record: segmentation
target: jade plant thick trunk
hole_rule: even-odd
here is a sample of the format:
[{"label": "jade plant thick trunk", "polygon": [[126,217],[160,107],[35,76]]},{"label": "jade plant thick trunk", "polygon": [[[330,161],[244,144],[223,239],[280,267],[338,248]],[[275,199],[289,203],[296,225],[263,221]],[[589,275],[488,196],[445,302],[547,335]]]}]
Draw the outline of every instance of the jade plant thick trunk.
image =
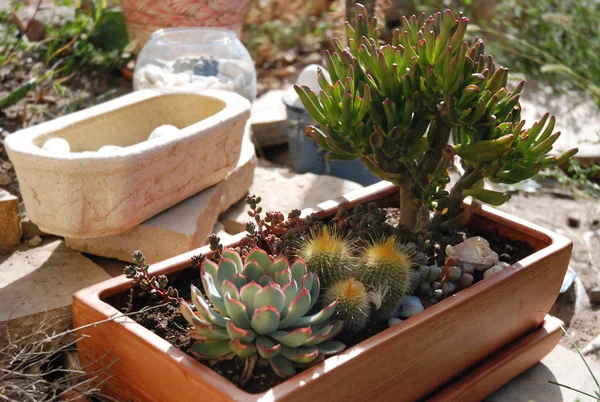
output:
[{"label": "jade plant thick trunk", "polygon": [[[322,128],[310,126],[305,133],[327,152],[327,158],[349,160],[359,158],[374,174],[399,186],[401,190],[402,224],[415,231],[421,231],[433,225],[441,229],[461,228],[469,218],[462,208],[463,198],[470,196],[493,205],[500,205],[510,198],[509,194],[483,189],[484,179],[499,183],[515,183],[531,177],[544,168],[561,164],[576,153],[578,149],[572,149],[558,157],[548,155],[560,133],[553,133],[555,119],[546,115],[528,129],[520,118],[521,110],[519,99],[523,81],[512,90],[507,89],[508,69],[496,66],[490,56],[485,55],[483,42],[477,38],[469,42],[463,40],[469,20],[461,14],[457,18],[448,10],[425,19],[423,15],[403,19],[402,29],[395,31],[390,44],[380,42],[376,18],[370,20],[364,7],[358,3],[353,25],[346,23],[348,42],[345,47],[339,40],[335,40],[335,52],[326,52],[325,56],[331,82],[319,73],[320,92],[317,96],[309,87],[295,87],[307,111]],[[454,188],[447,192],[446,187],[450,180],[448,168],[459,156],[466,168],[465,173]]]}]

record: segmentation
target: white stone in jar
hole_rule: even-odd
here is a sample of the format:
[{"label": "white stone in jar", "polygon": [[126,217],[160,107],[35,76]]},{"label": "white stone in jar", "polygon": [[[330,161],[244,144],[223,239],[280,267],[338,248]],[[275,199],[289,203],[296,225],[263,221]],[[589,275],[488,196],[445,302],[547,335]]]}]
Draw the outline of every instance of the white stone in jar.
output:
[{"label": "white stone in jar", "polygon": [[154,65],[147,65],[144,70],[144,74],[150,84],[154,85],[158,82],[162,82],[163,80],[163,69],[158,66]]}]

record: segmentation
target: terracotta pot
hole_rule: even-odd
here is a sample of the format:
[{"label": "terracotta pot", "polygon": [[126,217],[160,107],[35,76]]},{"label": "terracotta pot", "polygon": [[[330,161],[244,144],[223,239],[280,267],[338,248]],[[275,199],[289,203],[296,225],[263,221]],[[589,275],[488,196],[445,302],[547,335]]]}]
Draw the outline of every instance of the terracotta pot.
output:
[{"label": "terracotta pot", "polygon": [[[318,399],[333,400],[414,400],[428,395],[512,342],[540,327],[557,296],[570,258],[572,242],[564,237],[489,207],[473,204],[465,206],[473,211],[472,226],[484,228],[495,228],[503,235],[528,242],[536,249],[535,253],[495,275],[464,290],[393,327],[388,329],[301,373],[262,394],[246,393],[221,376],[129,318],[123,318],[86,329],[87,337],[78,343],[79,356],[83,364],[93,369],[116,359],[108,369],[111,375],[103,391],[121,400],[150,401],[262,401],[266,400],[289,401]],[[75,326],[90,324],[120,313],[106,301],[110,296],[125,294],[131,287],[130,281],[120,276],[74,294],[73,313]],[[315,209],[304,210],[304,214],[316,212],[322,217],[333,215],[339,206],[348,208],[375,200],[382,206],[398,205],[398,189],[388,183],[382,182],[339,198],[322,203]],[[494,366],[506,369],[501,375],[490,376],[482,393],[495,390],[549,352],[559,339],[554,332],[540,335],[544,342],[518,364]],[[154,265],[150,270],[155,274],[169,274],[186,269],[193,255],[210,252],[206,246]],[[245,235],[240,233],[227,241],[226,247],[244,242]]]},{"label": "terracotta pot", "polygon": [[161,28],[180,27],[217,27],[231,29],[240,37],[247,10],[248,0],[122,0],[121,3],[127,26],[130,41],[136,40],[137,44],[134,53],[138,54],[153,32]]}]

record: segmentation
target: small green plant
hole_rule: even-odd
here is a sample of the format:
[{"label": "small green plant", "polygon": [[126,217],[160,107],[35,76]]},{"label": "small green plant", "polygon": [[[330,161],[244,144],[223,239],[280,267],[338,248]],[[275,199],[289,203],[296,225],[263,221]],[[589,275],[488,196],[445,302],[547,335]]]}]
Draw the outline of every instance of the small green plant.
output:
[{"label": "small green plant", "polygon": [[336,300],[338,303],[333,317],[344,321],[344,329],[351,333],[355,333],[365,328],[369,320],[371,305],[370,307],[369,296],[363,284],[355,279],[351,278],[334,283],[330,288],[327,288],[323,296],[323,304],[326,305]]},{"label": "small green plant", "polygon": [[179,298],[178,291],[170,286],[168,286],[168,278],[164,275],[150,276],[149,271],[149,266],[146,262],[145,257],[142,252],[138,250],[133,253],[133,259],[134,263],[131,265],[127,265],[124,269],[124,273],[126,277],[132,280],[134,284],[140,286],[141,289],[148,293],[159,297],[173,303],[179,302]]},{"label": "small green plant", "polygon": [[237,357],[244,360],[244,369],[239,382],[243,385],[251,376],[258,357],[266,359],[276,374],[283,378],[295,375],[295,365],[309,365],[320,361],[327,355],[338,353],[346,347],[341,342],[331,340],[343,329],[343,321],[330,319],[336,308],[337,301],[333,301],[315,314],[307,315],[316,303],[320,292],[319,278],[307,269],[305,263],[300,258],[291,264],[283,257],[272,259],[263,249],[255,248],[245,255],[244,261],[234,249],[224,249],[219,264],[207,259],[201,265],[201,278],[207,301],[197,287],[191,286],[192,301],[196,311],[185,301],[180,302],[182,314],[192,326],[190,336],[196,340],[189,351],[197,357],[213,362]]},{"label": "small green plant", "polygon": [[347,240],[340,237],[336,232],[332,232],[326,225],[319,230],[313,232],[303,243],[298,252],[299,256],[306,260],[307,268],[317,274],[323,287],[327,289],[337,282],[350,278],[354,261],[352,254],[352,244]]},{"label": "small green plant", "polygon": [[[463,15],[457,17],[448,10],[425,19],[423,15],[403,19],[402,30],[395,30],[390,44],[380,44],[376,18],[369,19],[363,5],[357,5],[354,25],[347,24],[347,46],[336,40],[334,53],[326,52],[325,58],[331,81],[319,74],[320,91],[318,96],[307,87],[294,87],[307,111],[320,126],[307,127],[307,135],[328,152],[327,158],[349,160],[357,158],[378,177],[400,186],[401,206],[401,224],[410,229],[422,233],[431,223],[443,230],[463,227],[470,217],[469,211],[461,209],[463,198],[470,196],[493,205],[500,205],[510,198],[510,194],[483,189],[484,179],[500,183],[514,183],[530,178],[543,168],[562,164],[577,152],[575,148],[557,157],[548,155],[560,133],[553,133],[555,118],[547,115],[527,129],[520,117],[519,99],[523,82],[513,90],[507,89],[508,69],[496,66],[491,57],[485,54],[483,42],[476,37],[470,44],[463,40],[469,22]],[[445,189],[450,180],[448,169],[457,154],[467,169],[450,191]]]},{"label": "small green plant", "polygon": [[407,293],[411,287],[411,268],[413,264],[413,259],[411,254],[406,248],[402,246],[393,235],[386,239],[375,241],[365,249],[360,261],[354,272],[354,277],[363,284],[367,289],[380,295],[381,301],[381,307],[373,313],[373,318],[380,320],[390,318],[397,309],[402,299]]}]

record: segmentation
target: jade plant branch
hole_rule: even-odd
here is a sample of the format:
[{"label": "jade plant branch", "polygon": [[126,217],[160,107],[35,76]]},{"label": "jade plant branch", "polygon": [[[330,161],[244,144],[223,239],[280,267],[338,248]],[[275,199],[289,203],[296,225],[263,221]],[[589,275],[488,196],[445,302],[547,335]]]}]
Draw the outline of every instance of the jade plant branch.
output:
[{"label": "jade plant branch", "polygon": [[[319,125],[307,128],[306,134],[327,152],[327,158],[349,160],[358,158],[377,176],[398,185],[401,190],[402,225],[419,232],[433,224],[442,230],[464,226],[469,216],[461,207],[464,197],[471,196],[492,205],[499,205],[511,198],[508,194],[483,189],[483,178],[498,183],[514,183],[530,178],[543,168],[561,164],[576,153],[578,149],[572,149],[558,157],[548,155],[560,133],[553,133],[555,120],[547,115],[527,129],[520,117],[521,109],[519,99],[523,81],[512,91],[507,88],[508,69],[496,66],[491,57],[485,55],[483,42],[476,37],[470,44],[463,40],[469,19],[461,15],[457,18],[448,10],[425,19],[424,15],[403,20],[402,30],[396,30],[390,43],[380,41],[376,18],[369,19],[364,7],[358,3],[353,25],[346,23],[348,42],[346,46],[335,40],[335,52],[326,52],[325,57],[331,82],[319,73],[320,90],[318,96],[308,87],[295,87],[307,111]],[[466,173],[449,192],[445,189],[450,180],[447,170],[457,154],[466,166]]]}]

